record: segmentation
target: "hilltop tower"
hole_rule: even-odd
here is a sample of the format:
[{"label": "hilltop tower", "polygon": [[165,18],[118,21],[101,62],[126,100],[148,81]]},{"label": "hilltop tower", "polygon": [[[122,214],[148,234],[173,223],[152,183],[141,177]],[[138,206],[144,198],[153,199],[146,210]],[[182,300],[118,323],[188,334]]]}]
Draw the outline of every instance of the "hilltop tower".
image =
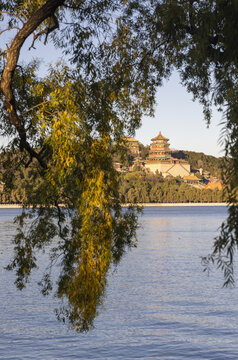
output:
[{"label": "hilltop tower", "polygon": [[152,139],[151,138],[152,143],[150,146],[149,156],[146,160],[145,165],[146,168],[155,173],[157,171],[162,174],[163,177],[172,176],[172,177],[181,176],[181,177],[190,175],[190,166],[188,162],[184,160],[180,160],[172,157],[171,151],[169,147],[169,139],[165,137],[159,131],[159,135]]},{"label": "hilltop tower", "polygon": [[156,138],[151,139],[152,143],[150,147],[150,151],[149,153],[148,160],[155,161],[162,161],[160,162],[166,161],[170,161],[172,160],[171,151],[169,147],[170,144],[168,143],[169,139],[163,136],[162,135],[160,131],[159,134]]}]

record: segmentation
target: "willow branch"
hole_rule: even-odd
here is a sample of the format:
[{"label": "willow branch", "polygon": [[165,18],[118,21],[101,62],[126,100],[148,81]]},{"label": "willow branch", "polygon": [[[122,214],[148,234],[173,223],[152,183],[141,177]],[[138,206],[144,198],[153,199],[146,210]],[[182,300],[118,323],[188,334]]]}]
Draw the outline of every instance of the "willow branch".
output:
[{"label": "willow branch", "polygon": [[28,18],[26,14],[23,13],[25,12],[21,12],[21,16],[24,17],[25,21],[28,21]]},{"label": "willow branch", "polygon": [[16,26],[14,26],[9,28],[8,28],[1,31],[0,30],[0,34],[1,36],[4,32],[9,31],[15,29],[16,29],[20,31],[20,28]]},{"label": "willow branch", "polygon": [[43,105],[50,102],[50,100],[45,100],[47,101],[44,101],[34,106],[20,114],[19,116],[21,116],[21,117],[34,109]]},{"label": "willow branch", "polygon": [[11,123],[16,129],[19,135],[20,139],[20,149],[25,149],[30,155],[32,157],[36,158],[42,167],[46,170],[46,165],[41,157],[30,145],[27,139],[26,128],[25,130],[23,122],[17,114],[16,103],[12,87],[12,83],[14,72],[16,68],[20,53],[20,51],[25,41],[38,27],[45,19],[56,16],[54,14],[58,7],[64,4],[64,0],[49,0],[32,15],[15,37],[8,51],[8,56],[7,61],[2,74],[1,84],[1,89],[3,93],[5,100],[5,108],[8,114],[8,118]]},{"label": "willow branch", "polygon": [[20,21],[21,21],[23,25],[25,24],[23,20],[20,18],[22,17],[20,17],[16,14],[6,11],[0,11],[0,13],[5,14],[9,14],[7,15],[15,17]]},{"label": "willow branch", "polygon": [[57,17],[54,15],[53,14],[52,18],[54,22],[54,25],[43,30],[38,33],[37,34],[33,33],[33,40],[31,45],[29,49],[34,48],[35,41],[41,36],[45,34],[46,36],[44,43],[44,45],[46,45],[48,37],[49,34],[57,28],[59,27],[59,25]]}]

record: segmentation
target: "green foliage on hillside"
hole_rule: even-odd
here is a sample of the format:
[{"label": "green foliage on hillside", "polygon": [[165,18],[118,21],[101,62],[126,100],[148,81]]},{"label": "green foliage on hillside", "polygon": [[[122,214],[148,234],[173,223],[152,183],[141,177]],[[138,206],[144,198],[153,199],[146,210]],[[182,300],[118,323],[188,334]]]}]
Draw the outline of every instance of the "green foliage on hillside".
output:
[{"label": "green foliage on hillside", "polygon": [[150,147],[149,145],[144,146],[142,143],[139,143],[140,155],[143,160],[144,160],[148,157],[149,153]]},{"label": "green foliage on hillside", "polygon": [[127,203],[184,203],[193,202],[191,203],[200,202],[224,202],[226,198],[224,192],[220,190],[200,189],[194,187],[183,182],[181,178],[164,179],[161,175],[157,174],[148,173],[138,170],[130,173],[121,174],[120,197],[122,202]]},{"label": "green foliage on hillside", "polygon": [[[220,191],[203,190],[197,189],[186,184],[179,178],[165,180],[162,176],[142,171],[135,167],[133,172],[121,174],[120,196],[120,200],[125,203],[172,202],[217,202],[224,201],[225,195]],[[6,153],[5,155],[1,154],[7,171],[0,165],[1,179],[6,185],[3,192],[0,192],[0,203],[5,204],[14,203],[19,204],[25,202],[27,187],[29,187],[28,183],[33,174],[31,167],[25,168],[17,164],[18,159],[16,156],[14,161],[11,160],[11,164],[9,163],[8,158],[10,154]],[[218,158],[200,153],[189,151],[175,151],[171,154],[178,159],[184,159],[188,161],[193,169],[198,169],[201,167],[206,171],[210,172],[212,176],[221,177],[223,158]],[[129,151],[125,151],[122,155],[114,153],[114,161],[121,161],[127,167],[132,166],[134,157]],[[148,156],[149,146],[140,145],[141,156],[143,160]],[[14,176],[14,183],[12,180]]]},{"label": "green foliage on hillside", "polygon": [[181,150],[183,151],[174,151],[172,152],[172,156],[179,159],[183,159],[188,161],[191,166],[192,169],[198,169],[202,168],[204,171],[208,171],[213,176],[217,176],[215,177],[221,178],[222,174],[222,169],[224,166],[224,158],[221,157],[219,158],[199,152],[199,153],[191,151],[185,151]]}]

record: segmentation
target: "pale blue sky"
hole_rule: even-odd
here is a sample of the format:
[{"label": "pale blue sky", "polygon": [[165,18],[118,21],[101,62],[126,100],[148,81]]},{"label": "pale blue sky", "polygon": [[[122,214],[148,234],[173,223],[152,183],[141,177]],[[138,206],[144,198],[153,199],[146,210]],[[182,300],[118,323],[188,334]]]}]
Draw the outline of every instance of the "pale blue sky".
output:
[{"label": "pale blue sky", "polygon": [[[213,118],[211,124],[208,128],[203,118],[202,108],[200,104],[192,101],[192,95],[187,93],[186,89],[181,86],[178,74],[174,73],[169,81],[165,81],[163,86],[158,89],[157,98],[157,103],[154,117],[144,117],[141,128],[136,131],[136,138],[145,145],[151,144],[151,139],[161,131],[163,135],[170,139],[170,145],[172,149],[181,150],[190,150],[216,156],[223,156],[222,147],[218,145],[218,141],[221,127],[220,125],[222,114],[214,111]],[[28,40],[22,51],[20,59],[26,61],[33,57],[42,59],[46,65],[51,62],[60,57],[60,53],[49,44],[45,46],[39,42],[36,43],[37,50],[28,50],[32,40]],[[10,34],[5,33],[1,39],[1,43],[8,43],[7,38]]]},{"label": "pale blue sky", "polygon": [[175,72],[169,81],[164,82],[163,87],[159,88],[157,94],[157,103],[154,118],[148,117],[143,119],[142,126],[136,133],[136,138],[145,145],[151,144],[151,139],[161,131],[163,135],[170,139],[170,147],[177,150],[189,150],[199,152],[203,152],[209,155],[213,155],[218,157],[223,155],[222,147],[218,143],[221,127],[220,125],[222,114],[214,109],[211,123],[209,129],[203,117],[202,107],[197,101],[193,103],[192,97],[180,83],[179,75]]}]

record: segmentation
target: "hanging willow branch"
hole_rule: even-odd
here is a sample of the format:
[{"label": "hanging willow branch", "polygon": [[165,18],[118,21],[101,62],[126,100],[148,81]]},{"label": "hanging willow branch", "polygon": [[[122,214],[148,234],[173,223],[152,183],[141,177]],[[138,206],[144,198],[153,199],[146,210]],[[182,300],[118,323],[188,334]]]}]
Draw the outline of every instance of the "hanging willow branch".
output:
[{"label": "hanging willow branch", "polygon": [[54,26],[46,30],[46,36],[47,35],[59,26],[55,14],[57,8],[64,4],[64,0],[48,0],[45,4],[34,13],[18,32],[7,52],[7,61],[3,70],[1,82],[0,86],[5,98],[5,108],[8,114],[8,118],[19,134],[20,140],[20,148],[21,150],[25,149],[29,154],[31,158],[36,158],[42,167],[46,170],[46,165],[42,157],[31,146],[27,140],[27,131],[24,126],[23,122],[17,113],[16,103],[12,86],[13,77],[18,61],[21,49],[25,41],[38,27],[45,20],[49,18],[54,18]]}]

